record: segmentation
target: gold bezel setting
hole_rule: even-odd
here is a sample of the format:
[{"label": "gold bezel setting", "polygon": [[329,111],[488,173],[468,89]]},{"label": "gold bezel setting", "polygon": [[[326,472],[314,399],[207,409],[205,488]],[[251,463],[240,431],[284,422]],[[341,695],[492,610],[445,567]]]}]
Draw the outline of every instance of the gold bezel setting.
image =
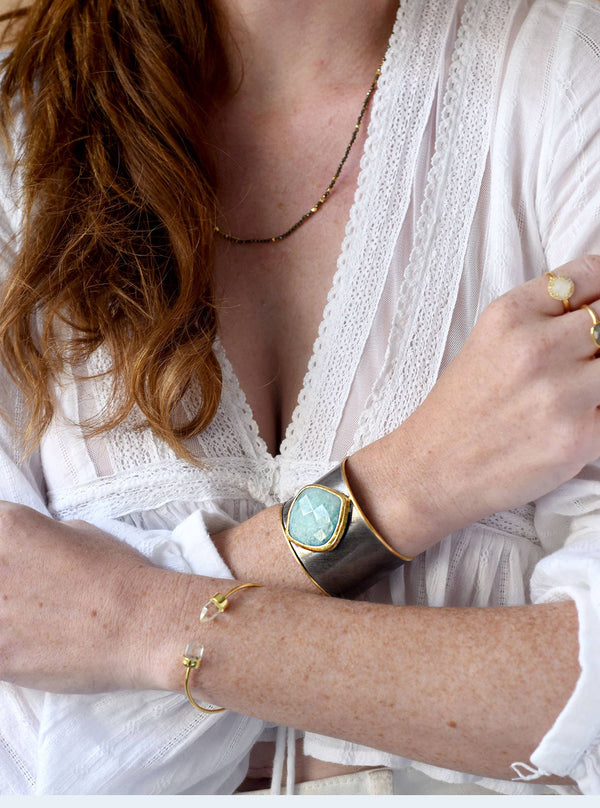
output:
[{"label": "gold bezel setting", "polygon": [[572,279],[566,276],[558,275],[547,271],[548,283],[547,289],[549,295],[554,299],[562,302],[567,303],[574,293],[575,289],[575,285]]}]

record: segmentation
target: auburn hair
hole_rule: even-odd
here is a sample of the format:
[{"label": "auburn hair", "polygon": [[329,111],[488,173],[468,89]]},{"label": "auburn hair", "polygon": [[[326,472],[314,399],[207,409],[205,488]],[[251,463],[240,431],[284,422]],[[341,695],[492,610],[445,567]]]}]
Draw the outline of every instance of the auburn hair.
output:
[{"label": "auburn hair", "polygon": [[[0,308],[0,359],[24,394],[28,405],[27,446],[37,444],[54,413],[53,385],[65,370],[73,372],[102,344],[111,355],[115,406],[98,421],[84,425],[94,434],[116,427],[137,406],[151,428],[182,456],[191,458],[182,441],[204,429],[215,415],[221,392],[220,368],[213,352],[217,320],[213,294],[212,267],[216,205],[206,122],[229,83],[223,40],[223,22],[211,0],[37,0],[17,14],[19,30],[3,63],[0,84],[0,133],[11,154],[23,217],[16,258],[4,286]],[[192,382],[200,384],[202,407],[188,420],[175,415],[178,406]]]}]

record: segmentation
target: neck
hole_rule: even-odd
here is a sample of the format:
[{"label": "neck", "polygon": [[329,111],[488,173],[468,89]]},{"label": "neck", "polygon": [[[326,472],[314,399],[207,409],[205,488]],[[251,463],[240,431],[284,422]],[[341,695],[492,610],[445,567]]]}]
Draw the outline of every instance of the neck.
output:
[{"label": "neck", "polygon": [[398,0],[289,0],[219,0],[227,18],[230,35],[228,54],[235,82],[246,95],[251,95],[258,104],[263,97],[271,102],[296,97],[317,80],[335,86],[341,82],[352,83],[353,77],[362,87],[366,77],[371,75],[384,54],[398,7]]}]

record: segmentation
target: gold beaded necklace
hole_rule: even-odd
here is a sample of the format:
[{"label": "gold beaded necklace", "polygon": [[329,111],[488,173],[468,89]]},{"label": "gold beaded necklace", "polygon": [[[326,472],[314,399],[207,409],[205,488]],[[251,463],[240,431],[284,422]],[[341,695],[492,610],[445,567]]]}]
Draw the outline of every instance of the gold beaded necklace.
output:
[{"label": "gold beaded necklace", "polygon": [[228,242],[240,245],[277,243],[287,238],[320,210],[330,196],[337,182],[358,134],[364,116],[370,100],[377,86],[385,56],[380,64],[363,103],[350,140],[340,163],[330,183],[317,202],[303,216],[284,232],[276,236],[263,238],[239,238],[223,230],[216,225],[214,229],[216,234]]}]

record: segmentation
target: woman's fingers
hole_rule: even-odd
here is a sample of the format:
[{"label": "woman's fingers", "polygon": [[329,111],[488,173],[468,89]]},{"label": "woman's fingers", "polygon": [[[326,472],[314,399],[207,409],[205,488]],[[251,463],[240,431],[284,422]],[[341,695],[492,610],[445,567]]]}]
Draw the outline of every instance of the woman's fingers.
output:
[{"label": "woman's fingers", "polygon": [[[600,299],[573,310],[565,313],[560,317],[546,317],[535,325],[534,331],[529,333],[531,339],[537,332],[537,338],[543,341],[545,347],[547,361],[552,364],[555,360],[567,364],[580,360],[594,359],[600,349],[600,345],[596,342],[592,334],[594,328],[597,340],[600,335]],[[600,363],[595,370],[600,376]]]},{"label": "woman's fingers", "polygon": [[600,348],[600,317],[597,315],[600,310],[600,301],[595,301],[595,303],[591,305],[585,304],[580,308],[580,312],[586,312],[590,318],[586,325],[586,330],[589,336],[588,343],[588,349],[592,351],[594,355],[594,359]]},{"label": "woman's fingers", "polygon": [[508,509],[536,499],[577,474],[583,466],[600,458],[600,362],[594,358],[598,350],[590,332],[600,311],[600,256],[588,256],[555,269],[554,275],[573,279],[575,288],[569,298],[570,310],[549,294],[549,277],[540,277],[513,289],[490,304],[483,312],[462,349],[447,368],[415,415],[403,427],[408,445],[416,446],[413,466],[424,468],[421,486],[439,506],[432,517],[437,535],[443,535],[493,512]]},{"label": "woman's fingers", "polygon": [[584,360],[578,362],[573,377],[577,390],[577,396],[572,399],[571,406],[574,411],[593,410],[600,407],[600,363],[594,359],[590,361]]},{"label": "woman's fingers", "polygon": [[512,329],[516,329],[517,337],[523,342],[536,340],[548,350],[548,362],[575,360],[588,357],[593,358],[600,349],[592,337],[592,330],[597,324],[596,335],[600,343],[600,256],[590,255],[573,261],[513,289],[493,302],[490,309],[504,309],[504,314]]}]

